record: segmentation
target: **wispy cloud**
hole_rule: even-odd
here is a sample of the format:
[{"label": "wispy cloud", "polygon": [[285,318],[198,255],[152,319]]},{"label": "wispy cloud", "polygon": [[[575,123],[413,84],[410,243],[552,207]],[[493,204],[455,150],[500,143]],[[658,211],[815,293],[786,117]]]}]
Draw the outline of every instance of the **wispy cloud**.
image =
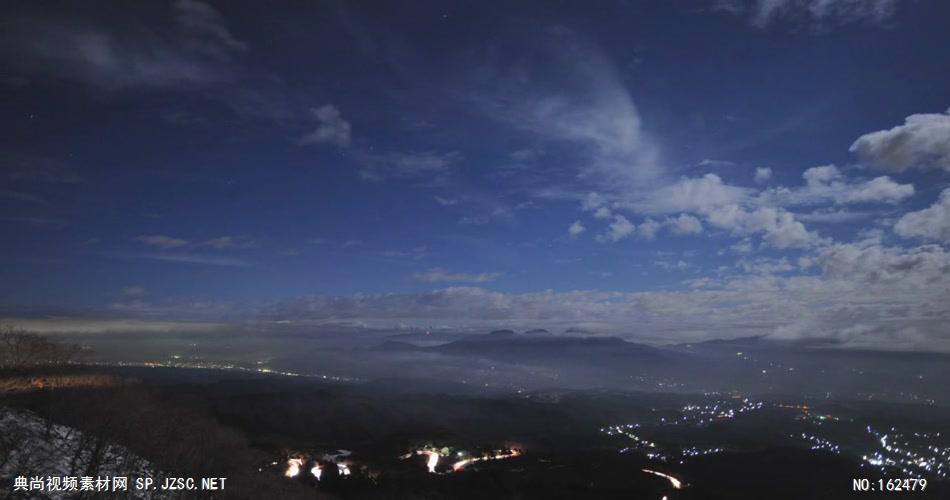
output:
[{"label": "wispy cloud", "polygon": [[189,247],[209,247],[217,250],[240,249],[254,248],[257,244],[255,240],[245,235],[233,236],[223,236],[212,238],[198,242],[192,242],[186,239],[159,234],[153,235],[143,235],[135,238],[140,243],[162,249],[171,249]]},{"label": "wispy cloud", "polygon": [[175,87],[201,85],[230,79],[234,71],[230,64],[235,56],[248,48],[231,33],[222,15],[209,4],[193,0],[179,0],[173,4],[174,23],[150,29],[132,22],[126,25],[98,25],[91,21],[81,21],[79,17],[41,20],[25,15],[11,24],[14,28],[8,32],[9,41],[23,54],[16,69],[29,75],[39,75],[79,82],[110,90],[133,86],[160,87]]},{"label": "wispy cloud", "polygon": [[454,273],[442,268],[433,268],[423,272],[414,274],[413,277],[417,280],[427,282],[447,282],[470,283],[481,283],[493,281],[503,276],[503,273],[497,272],[489,272],[473,274],[461,273]]},{"label": "wispy cloud", "polygon": [[39,204],[47,204],[46,200],[40,197],[26,193],[15,191],[0,189],[0,198]]},{"label": "wispy cloud", "polygon": [[479,94],[478,106],[497,119],[525,132],[535,135],[538,142],[571,144],[579,155],[577,168],[582,176],[590,182],[626,189],[657,178],[662,172],[658,159],[658,150],[643,129],[639,112],[627,89],[605,56],[593,46],[585,43],[570,32],[551,33],[551,46],[557,47],[557,53],[543,52],[542,56],[558,69],[557,85],[552,85],[550,75],[533,74],[522,68],[490,72],[492,79],[485,84],[486,90]]},{"label": "wispy cloud", "polygon": [[213,256],[194,254],[184,254],[180,253],[172,254],[167,254],[144,253],[132,255],[139,258],[169,262],[178,263],[211,265],[215,266],[238,267],[247,267],[251,264],[246,260],[228,257]]},{"label": "wispy cloud", "polygon": [[24,181],[71,184],[79,183],[82,179],[72,166],[67,163],[50,158],[19,155],[7,155],[0,159],[8,173],[7,177],[14,181]]},{"label": "wispy cloud", "polygon": [[[747,258],[736,265],[737,272],[719,277],[701,277],[689,280],[690,288],[680,291],[614,292],[587,290],[558,292],[508,293],[472,287],[454,287],[418,293],[361,294],[357,296],[324,296],[293,299],[267,308],[263,314],[273,319],[303,319],[323,321],[350,320],[381,328],[398,323],[430,324],[435,321],[455,327],[518,325],[528,328],[585,326],[641,341],[674,342],[729,338],[745,335],[772,335],[784,338],[827,338],[839,341],[845,346],[890,349],[950,350],[950,339],[945,328],[950,316],[945,287],[950,286],[950,254],[936,244],[911,248],[887,247],[873,240],[831,245],[815,251],[810,258],[796,264],[782,258]],[[659,259],[656,264],[674,271],[693,269],[685,259]],[[433,277],[454,276],[445,270],[438,270]],[[816,273],[801,274],[803,268]],[[855,329],[856,324],[872,327]]]},{"label": "wispy cloud", "polygon": [[147,291],[145,287],[140,285],[132,285],[134,286],[123,287],[119,292],[120,295],[124,297],[137,297],[142,296],[147,294]]},{"label": "wispy cloud", "polygon": [[719,168],[730,167],[737,166],[735,162],[724,160],[708,159],[708,158],[701,161],[696,165],[702,167]]},{"label": "wispy cloud", "polygon": [[188,241],[183,239],[168,236],[158,234],[160,235],[146,235],[138,236],[136,240],[146,245],[164,249],[169,249],[183,247],[188,245]]},{"label": "wispy cloud", "polygon": [[43,217],[27,216],[2,216],[0,220],[18,223],[28,224],[38,226],[62,226],[66,225],[66,221],[60,219]]},{"label": "wispy cloud", "polygon": [[796,219],[806,222],[835,224],[840,223],[856,221],[874,216],[876,212],[870,211],[855,211],[843,209],[824,208],[805,213],[795,213]]},{"label": "wispy cloud", "polygon": [[301,145],[328,143],[343,148],[349,147],[351,140],[351,125],[348,121],[343,119],[339,110],[333,105],[328,104],[317,108],[311,109],[311,113],[318,123],[317,128],[301,137],[299,141]]},{"label": "wispy cloud", "polygon": [[843,24],[855,22],[880,23],[893,16],[899,4],[899,0],[716,0],[713,4],[713,9],[743,16],[747,16],[752,24],[762,29],[781,21],[804,22],[820,26],[828,24]]},{"label": "wispy cloud", "polygon": [[209,239],[202,243],[202,245],[214,248],[219,250],[230,249],[244,249],[256,247],[257,242],[248,236],[222,236],[220,237]]},{"label": "wispy cloud", "polygon": [[568,233],[571,238],[576,238],[586,230],[580,220],[574,222],[570,225],[568,229]]},{"label": "wispy cloud", "polygon": [[458,200],[454,198],[450,198],[438,196],[434,196],[433,199],[439,204],[443,206],[452,206],[458,204]]},{"label": "wispy cloud", "polygon": [[425,246],[418,246],[407,250],[387,250],[380,252],[380,256],[392,259],[405,259],[417,261],[423,259],[428,256],[428,248]]},{"label": "wispy cloud", "polygon": [[447,173],[461,161],[462,157],[460,153],[453,151],[445,153],[440,153],[433,151],[424,151],[415,153],[393,152],[379,154],[375,153],[363,152],[356,154],[357,161],[360,163],[359,176],[365,180],[376,181],[392,178],[432,178]]}]

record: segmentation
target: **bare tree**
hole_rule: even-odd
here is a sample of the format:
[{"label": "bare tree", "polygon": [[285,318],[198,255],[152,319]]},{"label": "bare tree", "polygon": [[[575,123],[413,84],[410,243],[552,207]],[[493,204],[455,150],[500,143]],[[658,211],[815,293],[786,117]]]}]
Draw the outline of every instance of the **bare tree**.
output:
[{"label": "bare tree", "polygon": [[9,325],[0,325],[0,369],[12,369],[67,364],[77,359],[81,351],[78,346],[53,342],[43,337]]}]

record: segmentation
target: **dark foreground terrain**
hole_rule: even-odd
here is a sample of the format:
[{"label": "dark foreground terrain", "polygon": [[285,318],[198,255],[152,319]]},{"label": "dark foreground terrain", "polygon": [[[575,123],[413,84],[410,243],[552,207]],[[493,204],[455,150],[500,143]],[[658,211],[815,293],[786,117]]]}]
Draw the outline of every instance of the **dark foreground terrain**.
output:
[{"label": "dark foreground terrain", "polygon": [[[873,498],[876,492],[853,493],[853,480],[865,478],[875,488],[881,479],[927,478],[926,490],[900,493],[911,498],[946,498],[950,460],[949,411],[941,407],[861,402],[856,403],[736,394],[666,394],[611,391],[534,391],[517,394],[483,394],[445,384],[436,386],[413,380],[395,380],[385,383],[331,383],[309,378],[167,368],[70,368],[43,374],[6,374],[7,386],[1,401],[4,414],[0,458],[0,479],[9,493],[17,476],[80,476],[227,477],[225,490],[212,493],[153,491],[156,498],[568,498]],[[93,493],[42,493],[50,498],[94,498]],[[9,498],[32,497],[19,491]]]}]

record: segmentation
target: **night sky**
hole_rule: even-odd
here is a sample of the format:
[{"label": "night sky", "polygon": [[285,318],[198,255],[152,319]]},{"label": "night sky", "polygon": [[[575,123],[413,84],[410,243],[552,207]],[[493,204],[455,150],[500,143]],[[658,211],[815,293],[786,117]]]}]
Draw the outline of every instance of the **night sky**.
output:
[{"label": "night sky", "polygon": [[244,329],[284,324],[286,328],[486,330],[499,327],[569,329],[659,344],[764,334],[780,339],[829,338],[846,346],[950,352],[950,3],[937,1],[836,0],[525,2],[4,2],[0,10],[0,117],[0,317],[39,332],[149,332]]}]

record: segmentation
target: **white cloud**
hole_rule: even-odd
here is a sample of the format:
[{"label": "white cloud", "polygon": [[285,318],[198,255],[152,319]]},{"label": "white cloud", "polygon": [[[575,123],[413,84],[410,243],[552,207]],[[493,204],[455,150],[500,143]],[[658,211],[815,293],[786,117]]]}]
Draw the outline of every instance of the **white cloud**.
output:
[{"label": "white cloud", "polygon": [[595,192],[589,192],[581,201],[581,209],[588,212],[592,212],[595,219],[607,219],[611,218],[613,214],[611,210],[608,206],[608,202],[606,198],[600,194]]},{"label": "white cloud", "polygon": [[207,240],[201,245],[213,247],[220,250],[229,249],[244,249],[256,246],[256,242],[252,239],[246,236],[223,236]]},{"label": "white cloud", "polygon": [[896,204],[912,196],[915,191],[912,184],[899,184],[886,175],[869,180],[850,180],[834,165],[808,168],[802,175],[806,183],[804,187],[797,188],[778,187],[761,192],[760,198],[764,203],[783,206],[815,205],[829,203],[837,204],[876,203]]},{"label": "white cloud", "polygon": [[632,208],[640,212],[657,214],[683,212],[706,213],[719,207],[740,203],[747,199],[750,190],[725,184],[720,177],[714,174],[707,174],[699,178],[681,178],[676,182],[654,190],[641,200],[632,203]]},{"label": "white cloud", "polygon": [[[697,214],[712,226],[724,229],[736,236],[747,236],[761,233],[765,242],[774,248],[801,248],[813,245],[819,241],[816,233],[808,231],[802,223],[796,220],[794,215],[780,206],[772,206],[772,200],[778,195],[751,197],[752,189],[727,185],[716,174],[707,174],[699,178],[682,178],[676,182],[654,190],[640,199],[628,202],[615,202],[620,206],[638,213],[659,214],[679,212],[683,215]],[[834,168],[816,170],[808,175],[816,182],[833,178]],[[675,228],[695,230],[697,225],[688,219],[682,219],[683,227],[678,222],[668,220],[665,224]],[[649,223],[643,236],[655,235],[655,228]],[[613,231],[599,237],[603,241],[616,241],[610,237]]]},{"label": "white cloud", "polygon": [[569,235],[573,238],[575,238],[585,231],[585,228],[582,223],[578,220],[571,224],[568,230]]},{"label": "white cloud", "polygon": [[[946,300],[950,279],[950,255],[936,244],[906,249],[882,246],[872,238],[865,241],[819,248],[811,255],[814,261],[810,275],[794,274],[795,266],[784,258],[745,259],[735,268],[745,273],[722,278],[696,277],[685,290],[624,293],[584,290],[560,292],[504,293],[478,288],[456,287],[417,293],[302,298],[272,307],[271,318],[329,321],[356,321],[376,327],[390,326],[395,322],[427,325],[435,321],[455,327],[491,328],[500,325],[526,327],[564,328],[578,325],[640,341],[667,343],[753,335],[770,335],[787,338],[818,337],[840,340],[843,346],[891,349],[950,350],[950,300]],[[688,262],[671,259],[656,261],[656,265],[674,269],[689,268]],[[873,325],[873,329],[853,328],[857,325]]]},{"label": "white cloud", "polygon": [[840,198],[844,203],[879,202],[895,203],[911,196],[914,194],[914,187],[910,184],[898,184],[886,176],[882,176],[873,179],[863,184],[857,185],[849,192]]},{"label": "white cloud", "polygon": [[767,258],[758,258],[749,260],[741,259],[735,265],[746,273],[755,274],[764,274],[768,275],[788,272],[796,270],[796,266],[790,263],[787,258],[783,257],[779,259]]},{"label": "white cloud", "polygon": [[581,206],[582,210],[587,211],[594,211],[605,206],[607,202],[605,198],[598,193],[594,192],[589,192],[581,201]]},{"label": "white cloud", "polygon": [[863,160],[884,169],[899,172],[912,168],[938,168],[950,172],[950,109],[947,113],[915,114],[907,117],[904,124],[889,129],[866,134],[858,138],[849,150],[855,153]]},{"label": "white cloud", "polygon": [[244,249],[256,246],[256,242],[252,239],[246,236],[223,236],[209,239],[199,243],[192,243],[184,239],[159,234],[157,235],[145,235],[137,237],[136,240],[144,244],[165,250],[169,249],[182,248],[188,246],[201,247],[210,247],[218,250],[233,249]]},{"label": "white cloud", "polygon": [[318,126],[314,131],[307,134],[300,138],[299,142],[304,145],[311,144],[329,143],[342,148],[349,147],[351,139],[351,124],[342,118],[340,111],[333,105],[328,104],[317,108],[311,109],[311,113],[318,122]]},{"label": "white cloud", "polygon": [[[679,220],[666,221],[675,231],[701,229],[701,224],[697,225],[698,220],[685,219],[695,214],[701,216],[711,225],[728,231],[737,237],[761,233],[766,243],[775,248],[798,248],[810,246],[818,241],[817,234],[808,231],[801,222],[797,221],[792,213],[780,207],[771,206],[769,198],[752,198],[750,189],[727,185],[716,174],[707,174],[699,178],[682,178],[676,182],[654,190],[641,199],[619,204],[636,212],[650,214],[681,213]],[[829,174],[817,171],[810,176],[817,179]]]},{"label": "white cloud", "polygon": [[397,250],[387,250],[379,253],[381,256],[394,259],[408,259],[418,261],[423,259],[429,255],[427,246],[417,246],[405,251]]},{"label": "white cloud", "polygon": [[804,21],[820,25],[829,23],[842,24],[857,22],[870,22],[879,23],[891,17],[896,10],[899,0],[716,0],[715,9],[737,15],[749,15],[751,23],[763,29],[781,20]]},{"label": "white cloud", "polygon": [[247,267],[251,264],[245,260],[226,257],[211,256],[195,254],[170,254],[165,253],[161,254],[139,254],[133,255],[133,257],[174,263],[197,264],[230,267]]},{"label": "white cloud", "polygon": [[604,206],[602,206],[595,210],[593,216],[598,219],[608,219],[613,215],[610,209]]},{"label": "white cloud", "polygon": [[509,153],[509,157],[514,160],[521,162],[532,162],[537,160],[540,154],[538,150],[531,148],[526,148],[518,150]]},{"label": "white cloud", "polygon": [[[918,288],[922,290],[944,286],[950,281],[950,255],[938,245],[927,245],[907,249],[896,247],[886,247],[874,242],[851,244],[836,244],[820,251],[816,257],[816,261],[828,276],[861,284],[897,285],[911,289]],[[894,298],[894,294],[887,294]]]},{"label": "white cloud", "polygon": [[905,214],[894,226],[894,231],[899,235],[905,238],[917,238],[929,241],[939,242],[945,244],[950,244],[950,188],[943,190],[938,201],[928,208],[918,211]]},{"label": "white cloud", "polygon": [[[714,173],[694,178],[686,177],[647,192],[607,195],[593,192],[581,201],[582,210],[593,212],[596,219],[608,215],[613,219],[606,232],[597,236],[598,242],[617,241],[634,234],[627,225],[633,226],[624,215],[622,220],[617,219],[620,210],[648,216],[640,229],[640,236],[649,239],[657,235],[659,230],[666,226],[673,234],[694,234],[702,231],[704,223],[712,227],[725,230],[737,237],[760,235],[765,245],[776,249],[807,248],[830,240],[822,240],[816,232],[808,230],[786,206],[870,203],[897,203],[913,195],[914,187],[909,184],[900,184],[887,177],[879,177],[871,180],[849,179],[834,165],[810,168],[803,175],[805,186],[791,189],[783,187],[769,188],[756,194],[754,189],[729,185]],[[826,223],[865,217],[865,213],[830,213],[826,206],[823,211],[804,215],[807,219]],[[678,214],[661,221],[649,215]]]},{"label": "white cloud", "polygon": [[247,49],[247,45],[234,37],[227,27],[225,19],[217,10],[207,3],[194,0],[179,0],[174,4],[177,11],[177,22],[182,29],[194,38],[185,41],[188,47],[197,52],[208,54],[216,58],[227,58],[232,51],[243,51]]},{"label": "white cloud", "polygon": [[486,215],[473,215],[461,217],[457,222],[457,224],[462,225],[485,225],[491,222],[491,218]]},{"label": "white cloud", "polygon": [[44,199],[40,197],[26,193],[15,191],[0,189],[0,198],[4,198],[19,201],[41,204],[47,204],[48,202]]},{"label": "white cloud", "polygon": [[493,281],[503,276],[503,273],[497,272],[490,272],[474,274],[458,273],[453,273],[441,268],[433,268],[423,272],[414,274],[413,277],[419,281],[430,282],[447,282],[470,283],[480,283]]},{"label": "white cloud", "polygon": [[654,240],[663,227],[668,227],[675,234],[681,235],[701,233],[703,229],[701,221],[697,218],[687,213],[681,213],[676,217],[668,217],[664,220],[659,221],[647,216],[639,225],[634,225],[625,216],[615,213],[606,206],[606,201],[600,194],[590,193],[582,202],[582,209],[586,211],[592,211],[594,219],[612,219],[605,233],[598,235],[596,239],[602,242],[614,242],[619,241],[635,234],[639,237],[648,240]]},{"label": "white cloud", "polygon": [[759,167],[755,169],[754,180],[757,183],[765,183],[769,181],[772,176],[772,172],[771,168],[765,167]]},{"label": "white cloud", "polygon": [[762,232],[765,243],[777,249],[808,247],[818,242],[818,237],[816,233],[808,231],[802,223],[796,220],[792,214],[780,208],[768,207],[760,207],[750,211],[734,205],[717,208],[707,215],[707,221],[714,226],[728,230],[733,234],[739,236],[744,236]]},{"label": "white cloud", "polygon": [[597,240],[601,242],[617,242],[626,238],[634,234],[636,227],[634,224],[630,223],[628,219],[621,215],[615,215],[613,221],[609,225],[606,233],[597,236]]},{"label": "white cloud", "polygon": [[136,297],[146,295],[147,291],[145,287],[140,285],[131,286],[125,287],[120,290],[119,294],[125,297]]},{"label": "white cloud", "polygon": [[718,160],[706,158],[700,161],[697,165],[698,166],[715,168],[724,167],[731,167],[736,165],[736,163],[731,161],[725,160]]},{"label": "white cloud", "polygon": [[154,29],[136,24],[134,20],[98,26],[79,17],[53,22],[40,22],[28,17],[13,22],[10,34],[11,42],[24,56],[17,62],[19,70],[31,75],[49,76],[93,85],[110,90],[134,86],[157,87],[185,87],[217,83],[231,79],[235,72],[230,63],[236,55],[244,52],[247,47],[230,32],[222,15],[209,4],[192,0],[180,0],[174,3],[175,23]]},{"label": "white cloud", "polygon": [[691,267],[689,263],[681,259],[676,261],[666,260],[660,260],[654,261],[655,265],[666,270],[678,270],[682,271]]},{"label": "white cloud", "polygon": [[437,196],[433,196],[434,200],[439,204],[443,206],[452,206],[458,204],[458,200],[453,198],[448,198]]},{"label": "white cloud", "polygon": [[642,238],[648,240],[654,240],[662,225],[658,222],[650,218],[646,218],[637,228],[637,234]]},{"label": "white cloud", "polygon": [[827,223],[834,224],[846,222],[851,222],[873,216],[874,212],[851,211],[843,209],[836,210],[827,208],[818,209],[808,213],[796,213],[795,217],[799,220],[806,222]]},{"label": "white cloud", "polygon": [[490,89],[486,92],[473,91],[472,95],[480,95],[478,106],[498,119],[524,131],[534,134],[543,142],[569,144],[579,157],[576,163],[581,175],[595,185],[626,189],[657,178],[661,174],[656,147],[644,132],[638,110],[624,82],[600,51],[583,43],[571,34],[561,33],[548,45],[557,49],[533,55],[547,59],[550,67],[558,67],[556,79],[549,74],[532,74],[523,64],[500,72],[493,68],[483,83]]},{"label": "white cloud", "polygon": [[702,232],[703,228],[700,220],[695,217],[684,213],[675,218],[671,218],[667,222],[673,233],[679,235],[698,234]]},{"label": "white cloud", "polygon": [[411,153],[394,152],[382,154],[361,153],[356,156],[363,163],[358,175],[365,180],[378,181],[390,178],[424,178],[435,177],[447,172],[461,161],[461,155],[457,152],[439,153],[431,151]]},{"label": "white cloud", "polygon": [[801,176],[805,179],[807,185],[812,187],[826,185],[832,181],[843,177],[840,171],[835,165],[827,165],[825,166],[813,167],[806,170]]},{"label": "white cloud", "polygon": [[185,240],[164,235],[145,235],[135,238],[141,243],[163,249],[179,248],[187,245],[189,243]]},{"label": "white cloud", "polygon": [[895,203],[914,195],[914,189],[912,184],[899,184],[886,176],[877,177],[869,181],[857,182],[847,182],[838,168],[832,165],[825,166],[809,168],[802,174],[808,188],[799,193],[802,203],[819,202],[830,200],[839,204],[872,202]]},{"label": "white cloud", "polygon": [[3,163],[9,179],[15,181],[27,181],[74,184],[82,181],[82,179],[71,165],[54,159],[43,157],[34,157],[21,155],[5,154],[0,159]]},{"label": "white cloud", "polygon": [[730,249],[737,253],[741,254],[745,254],[753,252],[753,246],[751,241],[747,238],[746,238],[730,246]]}]

